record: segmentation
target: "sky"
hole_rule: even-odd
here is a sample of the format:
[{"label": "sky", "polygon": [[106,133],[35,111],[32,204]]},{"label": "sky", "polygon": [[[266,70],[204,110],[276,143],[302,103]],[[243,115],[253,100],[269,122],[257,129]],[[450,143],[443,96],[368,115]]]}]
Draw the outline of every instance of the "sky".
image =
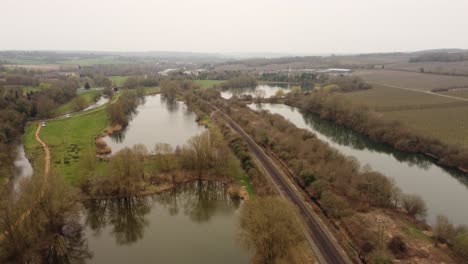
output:
[{"label": "sky", "polygon": [[333,53],[356,53],[410,51],[443,48],[468,48],[468,0],[279,0],[75,0],[0,0],[0,50],[62,50],[117,51],[179,51],[224,53],[229,52],[262,52],[302,54]]}]

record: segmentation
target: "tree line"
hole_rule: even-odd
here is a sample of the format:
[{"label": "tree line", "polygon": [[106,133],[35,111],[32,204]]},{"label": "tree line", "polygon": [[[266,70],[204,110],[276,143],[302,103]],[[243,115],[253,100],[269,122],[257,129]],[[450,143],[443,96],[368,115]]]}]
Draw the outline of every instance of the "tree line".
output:
[{"label": "tree line", "polygon": [[[233,118],[258,143],[274,153],[291,169],[294,179],[322,209],[325,214],[332,219],[341,223],[346,226],[353,222],[358,217],[357,212],[380,208],[393,209],[398,207],[404,209],[407,214],[415,218],[423,219],[427,211],[424,201],[419,196],[408,194],[403,194],[395,184],[387,177],[366,167],[362,167],[354,158],[344,156],[320,140],[312,133],[306,130],[298,128],[281,116],[264,111],[256,112],[248,109],[240,103],[217,99],[213,92],[211,96],[207,94],[204,98],[211,98],[210,102],[214,103]],[[377,236],[371,231],[371,227],[360,224],[352,227],[352,236],[361,253],[370,258],[376,254],[379,249]],[[212,93],[204,90],[203,93]]]},{"label": "tree line", "polygon": [[392,121],[392,122],[384,120],[376,113],[366,107],[354,105],[341,95],[321,92],[319,93],[314,93],[308,96],[297,96],[291,95],[287,97],[286,104],[296,106],[301,108],[306,112],[317,114],[324,119],[332,120],[367,136],[372,140],[388,144],[399,150],[414,153],[422,153],[437,157],[440,164],[455,167],[468,169],[468,149],[459,146],[447,145],[438,140],[425,135],[418,134],[404,127],[401,123]]}]

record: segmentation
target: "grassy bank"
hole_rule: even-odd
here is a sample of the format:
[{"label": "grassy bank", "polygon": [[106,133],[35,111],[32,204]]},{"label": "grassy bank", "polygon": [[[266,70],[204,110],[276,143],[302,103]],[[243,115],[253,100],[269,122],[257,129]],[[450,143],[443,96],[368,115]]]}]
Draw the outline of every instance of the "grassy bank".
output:
[{"label": "grassy bank", "polygon": [[128,77],[129,76],[110,76],[109,79],[117,86],[122,86]]},{"label": "grassy bank", "polygon": [[[49,147],[51,151],[51,165],[53,169],[56,169],[72,184],[76,183],[79,173],[79,168],[80,158],[85,154],[89,152],[94,152],[94,137],[106,128],[108,121],[107,113],[105,110],[105,106],[97,109],[78,114],[66,119],[61,119],[51,120],[47,122],[45,127],[42,128],[40,136]],[[25,149],[28,156],[32,158],[36,172],[38,167],[42,162],[43,150],[35,139],[35,133],[38,122],[32,122],[27,125],[24,140]]]},{"label": "grassy bank", "polygon": [[[90,90],[92,91],[87,91],[82,93],[76,96],[83,98],[86,103],[86,107],[94,103],[95,102],[95,98],[100,94],[100,91],[94,91]],[[74,104],[73,100],[72,100],[67,103],[60,106],[54,111],[54,115],[58,116],[76,111],[74,108]]]}]

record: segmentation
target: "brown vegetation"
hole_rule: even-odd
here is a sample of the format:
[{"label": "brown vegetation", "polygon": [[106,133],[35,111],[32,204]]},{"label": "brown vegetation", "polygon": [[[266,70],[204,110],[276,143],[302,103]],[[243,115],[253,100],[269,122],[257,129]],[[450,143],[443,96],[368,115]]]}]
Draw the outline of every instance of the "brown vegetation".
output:
[{"label": "brown vegetation", "polygon": [[[83,228],[78,220],[79,209],[76,200],[76,192],[64,182],[62,177],[52,172],[47,181],[37,175],[23,182],[18,198],[13,195],[6,195],[0,204],[0,229],[5,231],[4,236],[0,243],[0,262],[5,263],[55,263],[72,262],[80,263],[91,257],[83,237]],[[27,208],[32,208],[29,217],[25,217],[21,222],[15,223]]]},{"label": "brown vegetation", "polygon": [[374,141],[386,143],[391,145],[397,149],[408,152],[417,152],[431,155],[439,158],[439,162],[443,165],[461,168],[468,168],[468,149],[461,148],[456,146],[448,146],[437,140],[424,135],[421,135],[407,129],[399,123],[386,121],[378,115],[365,107],[353,105],[343,97],[326,93],[313,93],[312,95],[303,97],[291,96],[287,99],[287,103],[296,106],[301,107],[304,111],[320,115],[321,118],[332,120],[340,124],[355,130],[367,136]]},{"label": "brown vegetation", "polygon": [[295,247],[304,240],[302,229],[295,208],[287,201],[278,197],[254,198],[246,202],[242,207],[240,217],[240,225],[241,231],[240,236],[243,243],[247,248],[255,250],[255,254],[252,260],[253,263],[274,263],[280,259],[285,258],[291,249]]}]

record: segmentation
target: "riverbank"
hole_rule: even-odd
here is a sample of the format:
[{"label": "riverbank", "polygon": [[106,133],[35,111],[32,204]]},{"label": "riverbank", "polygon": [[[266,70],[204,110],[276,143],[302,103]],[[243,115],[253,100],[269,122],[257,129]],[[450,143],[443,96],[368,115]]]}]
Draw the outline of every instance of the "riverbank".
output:
[{"label": "riverbank", "polygon": [[[356,109],[348,109],[351,107],[345,102],[337,99],[335,101],[342,105],[340,109],[336,104],[317,103],[317,100],[310,106],[312,99],[305,103],[304,99],[291,97],[283,102],[284,104],[295,107],[314,114],[325,120],[330,120],[353,130],[366,136],[370,139],[378,143],[386,144],[400,151],[411,153],[420,153],[436,160],[442,166],[455,168],[465,173],[468,173],[468,165],[463,165],[468,163],[468,150],[446,145],[434,139],[412,133],[400,124],[385,122],[379,119],[377,114],[373,113],[367,109],[357,109],[358,113],[354,113]],[[353,115],[361,119],[361,124],[355,124],[352,119]],[[372,125],[374,130],[378,130],[377,132],[368,130]],[[347,110],[347,114],[341,113]],[[445,155],[436,153],[447,153]],[[309,106],[304,106],[304,104],[309,104]],[[363,110],[363,114],[358,112]],[[330,101],[335,99],[329,98]],[[332,97],[332,95],[327,96]]]},{"label": "riverbank", "polygon": [[[321,206],[326,212],[327,217],[336,231],[342,235],[343,229],[351,231],[346,236],[351,239],[358,250],[364,250],[363,243],[377,243],[374,236],[377,232],[376,223],[368,220],[377,218],[382,207],[393,207],[393,202],[382,200],[392,188],[387,189],[383,183],[387,182],[391,185],[390,181],[377,173],[369,171],[366,175],[372,183],[372,193],[364,192],[354,192],[352,186],[359,186],[359,174],[365,173],[354,170],[353,165],[356,161],[343,157],[337,152],[332,150],[330,155],[320,146],[326,143],[319,143],[316,137],[299,128],[293,128],[276,115],[261,113],[253,115],[234,104],[217,104],[217,107],[229,108],[231,115],[236,117],[236,121],[262,145],[274,152],[293,170],[294,180],[299,183],[307,194],[320,201]],[[424,259],[437,259],[452,262],[452,257],[457,258],[456,256],[448,256],[443,251],[439,251],[431,247],[432,238],[430,233],[423,232],[428,226],[407,216],[405,211],[389,209],[392,214],[384,219],[395,219],[391,222],[395,227],[385,233],[385,240],[389,241],[392,237],[399,236],[403,237],[409,247],[421,256],[414,258],[413,252],[403,259],[407,260]],[[423,246],[432,248],[424,252],[417,250]],[[312,184],[306,185],[306,181],[311,174]],[[362,254],[372,257],[369,252],[358,251]],[[354,208],[351,216],[348,208]],[[419,236],[412,234],[425,234]],[[371,195],[367,200],[366,195]],[[410,223],[407,219],[413,219]],[[376,250],[381,246],[375,246]],[[379,194],[373,197],[374,193]]]}]

